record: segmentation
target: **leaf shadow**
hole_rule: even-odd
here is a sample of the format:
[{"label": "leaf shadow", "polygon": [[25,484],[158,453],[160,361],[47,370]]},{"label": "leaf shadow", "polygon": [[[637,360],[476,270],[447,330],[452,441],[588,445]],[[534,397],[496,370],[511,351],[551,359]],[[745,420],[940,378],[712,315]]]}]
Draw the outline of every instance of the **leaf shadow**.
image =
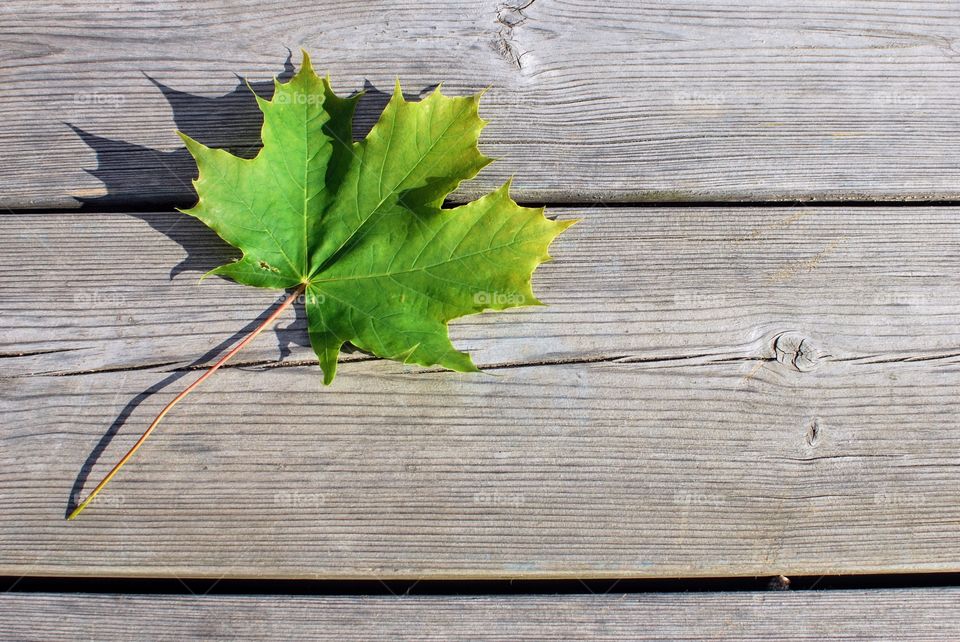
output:
[{"label": "leaf shadow", "polygon": [[188,375],[196,374],[196,370],[209,364],[225,350],[240,340],[266,319],[280,305],[281,304],[278,302],[231,336],[209,350],[187,366],[173,371],[164,378],[137,395],[125,405],[106,432],[94,447],[81,467],[70,492],[64,517],[69,516],[79,503],[79,494],[86,484],[90,474],[103,453],[134,412],[148,399]]}]

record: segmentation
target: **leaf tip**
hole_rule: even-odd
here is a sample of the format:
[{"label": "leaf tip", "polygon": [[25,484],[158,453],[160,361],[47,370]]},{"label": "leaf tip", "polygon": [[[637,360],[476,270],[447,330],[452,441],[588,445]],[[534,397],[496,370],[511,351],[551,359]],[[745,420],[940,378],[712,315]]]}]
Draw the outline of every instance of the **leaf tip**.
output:
[{"label": "leaf tip", "polygon": [[201,275],[198,279],[197,284],[200,285],[204,280],[213,275],[218,275],[220,270],[227,266],[219,266],[213,269],[212,269]]},{"label": "leaf tip", "polygon": [[482,372],[479,367],[477,367],[470,356],[471,355],[466,354],[466,358],[467,364],[465,365],[456,367],[451,369],[455,371],[467,374],[480,373]]},{"label": "leaf tip", "polygon": [[[247,78],[238,75],[237,78],[242,81],[247,88],[255,97],[259,97]],[[276,87],[277,80],[276,76],[273,77],[274,84]]]},{"label": "leaf tip", "polygon": [[340,347],[335,350],[326,349],[319,355],[319,364],[323,373],[323,382],[324,386],[328,386],[332,384],[336,375]]},{"label": "leaf tip", "polygon": [[178,135],[184,143],[187,149],[197,162],[199,169],[200,163],[200,154],[210,149],[205,145],[194,139],[180,130],[176,130]]},{"label": "leaf tip", "polygon": [[308,53],[305,48],[301,47],[300,50],[302,58],[300,73],[312,73],[313,71],[312,64]]}]

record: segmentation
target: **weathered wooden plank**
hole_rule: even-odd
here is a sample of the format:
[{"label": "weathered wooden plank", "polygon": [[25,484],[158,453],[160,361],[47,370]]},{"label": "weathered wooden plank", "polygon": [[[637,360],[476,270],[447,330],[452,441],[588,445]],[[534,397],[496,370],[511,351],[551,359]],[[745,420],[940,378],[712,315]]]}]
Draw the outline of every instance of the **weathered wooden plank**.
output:
[{"label": "weathered wooden plank", "polygon": [[[786,575],[959,570],[960,371],[955,362],[826,362],[805,373],[770,362],[726,360],[706,364],[596,363],[506,368],[485,376],[402,372],[402,367],[380,362],[353,363],[330,388],[322,389],[316,367],[224,370],[181,405],[94,507],[75,522],[63,521],[76,479],[100,478],[169,396],[148,394],[165,375],[146,371],[6,378],[0,394],[4,444],[0,454],[0,574],[61,575],[338,578],[563,577]],[[104,449],[104,434],[118,436]]]},{"label": "weathered wooden plank", "polygon": [[[552,251],[557,260],[538,269],[535,290],[549,306],[469,317],[452,324],[456,344],[472,352],[480,366],[621,358],[672,363],[698,363],[728,359],[777,359],[794,368],[792,350],[805,340],[799,368],[815,368],[817,362],[925,359],[944,365],[956,362],[960,344],[960,211],[956,208],[594,208],[553,209],[558,217],[584,219],[555,242]],[[5,375],[68,373],[108,369],[186,366],[198,360],[208,362],[277,299],[277,294],[216,279],[196,283],[201,273],[233,257],[209,229],[178,213],[73,215],[66,213],[0,217],[0,280],[4,325],[0,345]],[[242,362],[313,362],[300,308],[271,336],[262,337],[237,358]]]},{"label": "weathered wooden plank", "polygon": [[925,640],[936,642],[952,637],[960,625],[960,593],[955,589],[904,589],[900,590],[779,593],[662,594],[583,596],[433,597],[254,597],[236,596],[194,597],[115,595],[6,594],[0,597],[0,637],[22,640],[112,639],[117,640],[251,639],[388,640],[415,638],[425,640],[635,640],[692,639],[765,641],[770,639]]},{"label": "weathered wooden plank", "polygon": [[731,6],[728,2],[671,0],[655,3],[448,0],[428,6],[404,0],[361,3],[338,1],[291,7],[287,3],[240,0],[178,4],[159,2],[14,2],[3,3],[0,45],[0,81],[3,85],[0,180],[4,186],[0,204],[10,207],[73,207],[79,202],[134,204],[190,201],[192,166],[173,131],[176,126],[206,142],[251,153],[257,141],[258,113],[235,72],[269,92],[269,78],[282,70],[287,48],[306,47],[342,91],[372,88],[358,129],[368,126],[398,75],[413,95],[443,80],[449,93],[471,92],[490,86],[482,113],[492,121],[482,140],[485,151],[501,160],[457,195],[464,199],[516,175],[516,192],[522,199],[542,201],[845,198],[957,198],[960,184],[960,112],[958,52],[960,9],[953,3],[930,0],[898,2],[812,0],[801,4],[777,0]]}]

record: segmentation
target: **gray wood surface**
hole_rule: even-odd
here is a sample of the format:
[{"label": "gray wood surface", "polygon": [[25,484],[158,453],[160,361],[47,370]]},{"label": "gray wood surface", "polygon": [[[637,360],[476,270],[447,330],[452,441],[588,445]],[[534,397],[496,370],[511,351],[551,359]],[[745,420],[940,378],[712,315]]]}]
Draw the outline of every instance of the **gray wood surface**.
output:
[{"label": "gray wood surface", "polygon": [[173,130],[177,127],[208,143],[250,153],[258,140],[258,114],[237,73],[267,92],[272,75],[283,72],[287,48],[306,47],[341,92],[370,88],[357,130],[368,127],[398,75],[412,96],[443,80],[449,93],[461,94],[489,87],[482,112],[491,122],[482,139],[485,152],[501,159],[457,196],[469,197],[513,175],[520,198],[552,202],[745,199],[956,199],[960,188],[959,5],[943,1],[814,0],[802,3],[773,0],[736,5],[722,0],[596,3],[590,0],[447,0],[429,5],[405,0],[361,3],[342,1],[305,4],[243,0],[187,2],[43,2],[12,0],[0,6],[0,81],[4,88],[0,134],[0,204],[9,208],[190,202],[192,165]]},{"label": "gray wood surface", "polygon": [[[192,373],[181,369],[229,338],[274,301],[276,295],[212,279],[196,285],[197,270],[225,256],[216,240],[186,228],[188,252],[175,239],[179,214],[44,214],[9,216],[0,220],[4,309],[0,502],[0,574],[243,577],[669,577],[959,570],[960,332],[956,323],[960,229],[955,208],[594,208],[556,210],[556,215],[585,219],[554,245],[555,261],[540,268],[534,286],[551,307],[484,316],[456,325],[454,336],[490,373],[476,376],[430,371],[352,355],[333,386],[323,389],[315,362],[297,328],[262,338],[238,366],[219,373],[175,412],[94,507],[73,523],[62,520],[79,476],[88,490]],[[169,273],[186,254],[194,258],[173,279]]]},{"label": "gray wood surface", "polygon": [[[657,366],[740,360],[738,367],[754,367],[760,359],[785,359],[784,350],[804,339],[809,358],[787,366],[812,369],[820,362],[861,365],[882,361],[911,362],[939,369],[958,362],[960,303],[960,207],[635,208],[598,206],[581,208],[551,208],[550,215],[584,220],[554,242],[551,250],[557,260],[541,267],[534,276],[535,290],[549,306],[467,317],[451,324],[454,341],[484,366],[618,359],[653,362]],[[202,273],[233,258],[230,248],[193,218],[175,213],[35,214],[0,217],[0,267],[4,325],[0,343],[5,375],[62,374],[159,366],[186,367],[236,335],[279,300],[281,293],[244,287],[215,277],[197,282]],[[237,362],[313,362],[299,308],[237,357]]]},{"label": "gray wood surface", "polygon": [[937,642],[952,638],[960,626],[960,592],[955,589],[904,589],[898,590],[779,593],[652,594],[635,595],[467,597],[256,597],[232,596],[200,597],[105,595],[9,594],[0,596],[0,635],[6,639],[46,641],[108,638],[113,640],[256,639],[383,640],[411,639],[430,640],[755,640],[926,640]]}]

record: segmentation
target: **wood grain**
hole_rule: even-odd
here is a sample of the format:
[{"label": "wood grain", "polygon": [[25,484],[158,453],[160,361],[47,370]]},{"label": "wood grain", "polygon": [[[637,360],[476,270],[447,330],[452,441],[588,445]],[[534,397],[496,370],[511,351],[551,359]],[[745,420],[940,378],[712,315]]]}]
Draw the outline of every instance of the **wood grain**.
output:
[{"label": "wood grain", "polygon": [[[791,350],[804,342],[799,368],[815,368],[820,361],[928,360],[931,365],[956,364],[960,350],[960,299],[960,208],[849,207],[727,208],[640,208],[636,207],[551,208],[551,216],[584,219],[551,246],[555,261],[542,266],[535,275],[534,288],[548,307],[519,309],[464,318],[451,325],[456,345],[471,352],[481,366],[617,359],[652,362],[656,366],[735,360],[777,359],[796,370]],[[56,374],[162,366],[167,369],[208,362],[278,300],[280,293],[249,288],[212,277],[198,284],[199,275],[234,256],[214,234],[191,218],[177,213],[63,214],[11,215],[0,219],[0,290],[4,303],[0,349],[5,375]],[[301,306],[272,333],[259,339],[238,357],[240,363],[316,363],[306,338]]]},{"label": "wood grain", "polygon": [[268,94],[271,76],[283,72],[287,48],[306,47],[342,92],[370,89],[356,132],[369,126],[398,76],[412,97],[443,80],[449,94],[463,94],[488,87],[482,114],[491,121],[481,143],[485,152],[501,160],[455,196],[457,200],[472,197],[514,175],[516,192],[522,200],[551,202],[824,199],[957,199],[960,182],[960,112],[958,50],[960,7],[939,1],[814,0],[800,4],[778,0],[731,6],[729,2],[672,0],[657,3],[525,0],[448,0],[428,5],[402,0],[362,3],[335,1],[291,7],[288,3],[245,0],[188,2],[40,2],[13,0],[0,7],[0,80],[3,84],[0,181],[4,186],[0,204],[9,208],[74,207],[81,203],[130,207],[190,202],[193,166],[174,133],[176,127],[209,144],[252,154],[258,142],[258,111],[237,73]]},{"label": "wood grain", "polygon": [[0,596],[0,636],[11,639],[48,641],[109,638],[113,640],[176,640],[193,639],[240,640],[268,638],[334,640],[392,640],[413,638],[425,640],[630,640],[697,639],[762,641],[787,638],[798,640],[948,640],[960,626],[960,593],[955,589],[903,589],[897,590],[782,593],[659,594],[583,596],[438,597],[257,597],[225,596],[191,597],[124,595],[7,594]]},{"label": "wood grain", "polygon": [[957,299],[960,226],[955,208],[596,208],[557,209],[556,215],[583,218],[552,250],[557,260],[540,268],[535,288],[551,307],[483,316],[455,326],[457,344],[473,351],[489,375],[459,375],[350,356],[334,386],[325,389],[297,324],[274,341],[261,340],[239,366],[222,371],[180,407],[92,509],[77,522],[63,521],[69,498],[99,478],[191,372],[274,300],[275,294],[211,279],[196,286],[196,274],[227,256],[220,244],[178,214],[24,214],[1,219],[0,289],[5,302],[0,441],[0,574],[229,577],[668,577],[958,570],[960,360]]},{"label": "wood grain", "polygon": [[[551,577],[669,577],[958,571],[960,416],[960,370],[955,362],[907,361],[888,363],[827,362],[806,373],[775,363],[732,359],[699,365],[613,362],[504,368],[483,376],[406,372],[390,363],[362,362],[345,369],[333,387],[323,389],[315,366],[224,370],[180,406],[99,501],[76,522],[64,522],[70,491],[92,453],[100,453],[89,477],[100,478],[169,397],[151,392],[171,375],[147,371],[7,378],[0,394],[4,446],[0,453],[0,574],[177,577],[376,578]],[[104,448],[104,434],[117,436]]]}]

